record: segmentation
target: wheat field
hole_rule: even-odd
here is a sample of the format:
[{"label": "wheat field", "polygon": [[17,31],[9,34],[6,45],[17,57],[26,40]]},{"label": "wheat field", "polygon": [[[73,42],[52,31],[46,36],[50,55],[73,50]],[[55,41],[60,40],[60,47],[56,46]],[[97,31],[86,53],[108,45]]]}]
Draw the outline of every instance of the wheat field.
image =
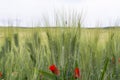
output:
[{"label": "wheat field", "polygon": [[[120,34],[119,28],[113,28],[107,29],[99,28],[91,29],[76,27],[70,27],[42,28],[19,28],[10,27],[6,28],[0,28],[0,79],[3,80],[119,80],[120,78]],[[59,70],[59,76],[57,75],[49,69],[50,64],[51,65],[54,64]],[[79,68],[79,73],[77,77],[75,79],[74,74],[74,70],[76,67]]]}]

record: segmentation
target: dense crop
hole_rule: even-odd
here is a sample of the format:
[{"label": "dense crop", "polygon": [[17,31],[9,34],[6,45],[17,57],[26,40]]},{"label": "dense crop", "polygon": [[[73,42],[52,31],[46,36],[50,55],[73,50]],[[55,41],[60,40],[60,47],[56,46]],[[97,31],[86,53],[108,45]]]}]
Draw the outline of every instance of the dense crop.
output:
[{"label": "dense crop", "polygon": [[2,43],[0,47],[0,79],[7,80],[119,80],[120,78],[120,38],[119,31],[117,31],[113,29],[107,30],[109,29],[103,30],[105,29],[95,29],[91,30],[87,29],[83,29],[79,27],[70,27],[68,28],[56,28],[36,29],[32,29],[27,32],[27,28],[25,31],[15,31],[14,32],[15,28],[10,29],[7,34],[5,31],[1,32],[1,33],[4,37],[4,39],[0,38]]}]

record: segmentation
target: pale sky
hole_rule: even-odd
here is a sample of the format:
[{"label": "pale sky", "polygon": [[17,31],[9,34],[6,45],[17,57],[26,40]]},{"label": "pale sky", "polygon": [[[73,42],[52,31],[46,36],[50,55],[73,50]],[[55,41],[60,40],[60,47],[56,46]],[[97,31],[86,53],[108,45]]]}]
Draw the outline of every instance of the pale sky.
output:
[{"label": "pale sky", "polygon": [[14,25],[16,24],[22,26],[34,26],[39,25],[39,22],[43,23],[42,22],[42,18],[44,17],[48,20],[52,21],[54,17],[54,13],[57,12],[59,13],[57,14],[63,13],[65,11],[66,13],[70,12],[69,13],[73,11],[79,13],[83,12],[84,22],[83,20],[83,25],[87,27],[94,27],[98,25],[99,26],[106,26],[119,25],[120,9],[120,0],[0,0],[0,25],[7,25],[9,21],[9,24]]}]

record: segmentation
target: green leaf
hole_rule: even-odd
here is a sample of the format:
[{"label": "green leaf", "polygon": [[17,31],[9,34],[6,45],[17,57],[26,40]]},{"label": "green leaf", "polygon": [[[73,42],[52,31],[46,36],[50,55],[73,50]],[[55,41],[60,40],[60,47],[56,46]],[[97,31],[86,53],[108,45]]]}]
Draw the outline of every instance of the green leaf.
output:
[{"label": "green leaf", "polygon": [[48,78],[54,80],[56,79],[56,75],[43,71],[40,70],[40,74],[43,75],[43,76]]}]

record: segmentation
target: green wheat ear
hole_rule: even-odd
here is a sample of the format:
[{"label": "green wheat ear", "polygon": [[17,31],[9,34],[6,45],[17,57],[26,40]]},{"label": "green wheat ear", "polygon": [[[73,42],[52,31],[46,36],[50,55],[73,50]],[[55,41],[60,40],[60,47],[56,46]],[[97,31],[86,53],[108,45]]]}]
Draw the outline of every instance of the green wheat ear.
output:
[{"label": "green wheat ear", "polygon": [[19,37],[17,33],[16,32],[13,36],[15,45],[17,47],[19,47]]},{"label": "green wheat ear", "polygon": [[12,46],[11,42],[11,38],[7,37],[6,36],[4,44],[1,48],[0,54],[0,58],[4,57],[6,54],[7,53],[11,52],[11,48]]},{"label": "green wheat ear", "polygon": [[31,42],[26,42],[27,51],[30,53],[30,57],[34,65],[36,64],[36,57],[35,53],[34,48]]},{"label": "green wheat ear", "polygon": [[37,32],[35,32],[33,36],[34,44],[36,48],[39,48],[40,46],[40,38]]},{"label": "green wheat ear", "polygon": [[7,53],[11,51],[11,45],[12,47],[11,41],[9,37],[7,37],[6,39],[5,37],[5,42],[3,50]]}]

